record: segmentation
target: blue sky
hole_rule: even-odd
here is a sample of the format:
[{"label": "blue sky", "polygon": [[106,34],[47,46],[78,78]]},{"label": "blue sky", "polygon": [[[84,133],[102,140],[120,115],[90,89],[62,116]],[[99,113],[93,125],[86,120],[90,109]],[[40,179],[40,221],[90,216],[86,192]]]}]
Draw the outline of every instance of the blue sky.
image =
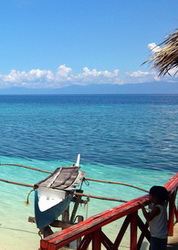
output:
[{"label": "blue sky", "polygon": [[[37,88],[59,88],[76,84],[80,85],[101,84],[120,84],[150,82],[163,80],[157,77],[157,72],[150,69],[149,65],[140,66],[150,55],[149,48],[162,42],[166,36],[174,31],[178,25],[178,0],[62,0],[2,0],[0,6],[0,88],[18,87]],[[164,81],[173,81],[177,82],[177,78],[172,78],[165,76]]]}]

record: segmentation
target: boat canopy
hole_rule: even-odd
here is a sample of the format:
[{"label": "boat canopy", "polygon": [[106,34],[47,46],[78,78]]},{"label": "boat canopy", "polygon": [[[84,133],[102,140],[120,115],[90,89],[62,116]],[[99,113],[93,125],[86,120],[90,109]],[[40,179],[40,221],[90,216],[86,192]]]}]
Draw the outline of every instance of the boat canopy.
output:
[{"label": "boat canopy", "polygon": [[78,184],[79,185],[81,183],[85,176],[85,172],[84,171],[80,171],[80,167],[74,166],[70,167],[62,167],[58,168],[49,176],[43,180],[35,184],[34,187],[36,189],[41,187],[45,187],[53,189],[68,191],[74,190]]}]

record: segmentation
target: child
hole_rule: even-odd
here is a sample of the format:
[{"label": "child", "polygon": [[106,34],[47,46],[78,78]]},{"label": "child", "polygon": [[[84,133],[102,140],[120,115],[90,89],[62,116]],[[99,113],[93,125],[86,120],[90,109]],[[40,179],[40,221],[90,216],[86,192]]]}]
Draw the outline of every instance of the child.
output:
[{"label": "child", "polygon": [[149,191],[151,202],[153,203],[153,207],[151,211],[147,212],[143,205],[141,205],[142,211],[146,219],[149,223],[151,237],[150,242],[150,250],[166,250],[167,248],[167,211],[166,206],[168,199],[168,194],[167,189],[161,186],[154,186],[150,189],[150,193]]}]

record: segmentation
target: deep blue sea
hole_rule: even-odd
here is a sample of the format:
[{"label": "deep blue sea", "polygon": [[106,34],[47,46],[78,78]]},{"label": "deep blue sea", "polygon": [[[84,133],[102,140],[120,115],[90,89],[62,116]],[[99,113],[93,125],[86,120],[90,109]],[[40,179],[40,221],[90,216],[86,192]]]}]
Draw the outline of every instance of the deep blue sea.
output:
[{"label": "deep blue sea", "polygon": [[177,166],[178,140],[178,95],[75,95],[70,95],[32,96],[0,96],[0,139],[1,143],[0,152],[0,156],[12,157],[13,158],[32,159],[48,161],[54,160],[65,161],[72,161],[79,152],[82,158],[82,163],[103,164],[119,167],[130,167],[146,169],[154,169],[176,171]]},{"label": "deep blue sea", "polygon": [[[142,187],[148,190],[153,185],[164,185],[178,170],[178,95],[8,95],[0,95],[0,162],[21,164],[53,171],[58,166],[68,166],[75,162],[77,154],[81,153],[81,169],[85,171],[87,177],[128,183]],[[24,232],[36,235],[36,227],[28,223],[26,217],[33,216],[33,194],[31,198],[32,206],[26,208],[23,203],[30,188],[22,187],[0,182],[0,193],[1,201],[0,222],[1,238],[6,237],[9,232],[18,233],[14,237],[17,241],[19,236],[18,232],[23,224]],[[122,186],[97,183],[91,183],[83,188],[86,193],[128,200],[143,195],[143,192]],[[47,176],[44,174],[16,167],[1,166],[0,179],[5,179],[31,184],[33,184]],[[92,201],[89,215],[103,211],[119,204],[115,202]],[[13,221],[10,225],[6,224],[7,220]],[[17,217],[14,222],[14,215]]]}]

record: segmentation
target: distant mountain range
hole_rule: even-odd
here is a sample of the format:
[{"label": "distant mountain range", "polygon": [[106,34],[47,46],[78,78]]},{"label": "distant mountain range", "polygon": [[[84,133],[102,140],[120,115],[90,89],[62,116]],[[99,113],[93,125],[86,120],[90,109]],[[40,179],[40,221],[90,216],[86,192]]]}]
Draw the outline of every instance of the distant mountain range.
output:
[{"label": "distant mountain range", "polygon": [[21,94],[178,94],[178,83],[168,82],[160,82],[156,81],[158,82],[151,82],[143,83],[118,85],[114,84],[95,84],[86,86],[82,86],[76,85],[60,88],[41,88],[37,89],[33,88],[11,87],[13,88],[0,89],[0,94],[14,94],[12,95]]}]

